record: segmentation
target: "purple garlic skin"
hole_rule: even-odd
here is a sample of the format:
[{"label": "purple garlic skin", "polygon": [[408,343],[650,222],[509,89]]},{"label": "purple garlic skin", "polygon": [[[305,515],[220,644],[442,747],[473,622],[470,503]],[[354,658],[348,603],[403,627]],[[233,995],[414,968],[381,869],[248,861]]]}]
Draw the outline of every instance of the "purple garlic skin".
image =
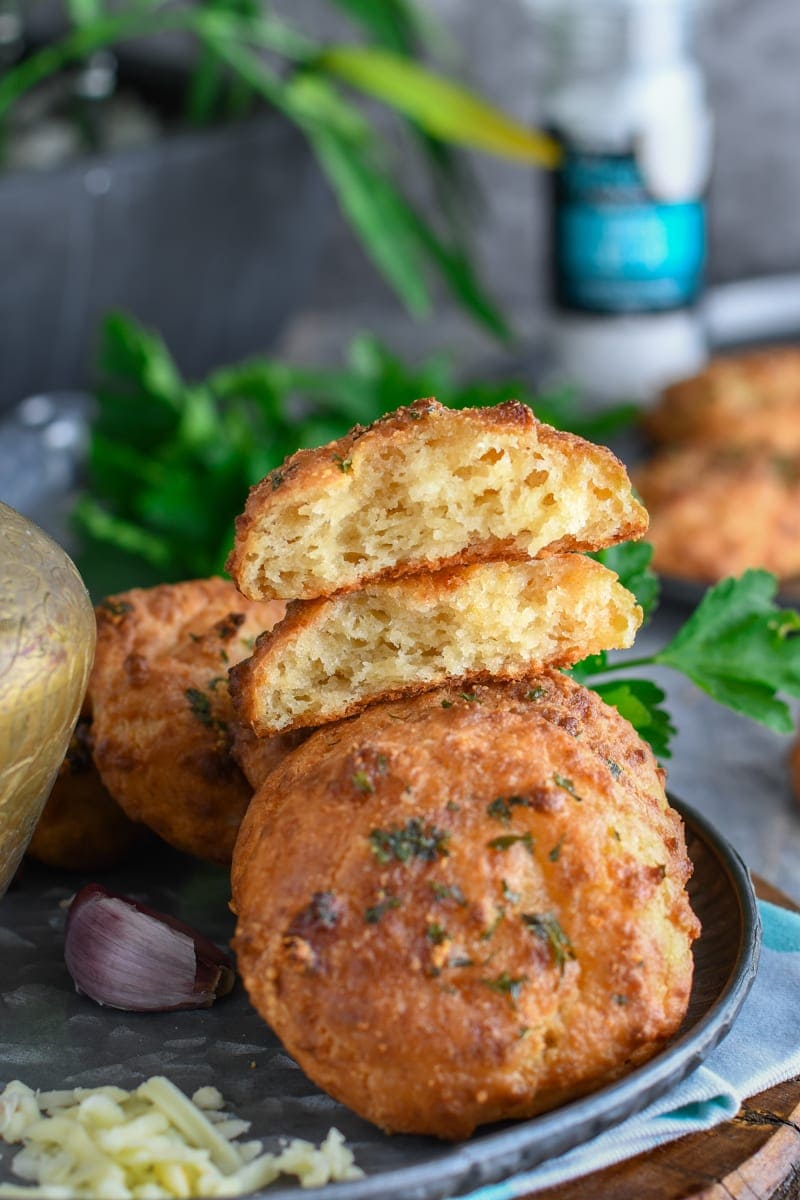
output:
[{"label": "purple garlic skin", "polygon": [[181,921],[92,883],[79,890],[70,905],[65,932],[65,963],[78,991],[101,1005],[132,1012],[174,1011],[212,1006],[215,1000],[231,991],[235,980],[233,961],[211,941]]}]

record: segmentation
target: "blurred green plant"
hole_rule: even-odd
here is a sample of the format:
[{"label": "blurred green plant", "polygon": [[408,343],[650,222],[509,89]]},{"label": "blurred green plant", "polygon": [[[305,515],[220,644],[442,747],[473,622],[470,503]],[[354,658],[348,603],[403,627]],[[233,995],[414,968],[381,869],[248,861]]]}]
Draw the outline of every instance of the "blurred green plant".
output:
[{"label": "blurred green plant", "polygon": [[[255,95],[282,112],[304,132],[348,219],[369,256],[410,311],[419,317],[432,310],[431,274],[436,273],[467,312],[496,336],[509,336],[506,320],[482,284],[468,245],[463,164],[451,147],[458,145],[545,167],[555,166],[560,151],[547,135],[523,126],[464,87],[424,65],[422,56],[436,51],[437,29],[416,0],[329,0],[359,28],[369,44],[326,45],[302,33],[267,9],[261,0],[96,0],[65,0],[72,27],[66,35],[33,52],[0,77],[0,122],[20,97],[41,82],[99,51],[133,39],[178,31],[194,35],[200,50],[188,84],[186,104],[190,119],[201,124],[221,112],[240,114]],[[435,221],[427,218],[409,197],[400,179],[388,142],[370,118],[349,96],[352,88],[382,103],[399,115],[415,146],[420,166],[437,197]]]},{"label": "blurred green plant", "polygon": [[129,586],[204,576],[221,571],[232,542],[234,517],[242,511],[248,489],[298,448],[322,444],[341,436],[355,423],[365,424],[419,397],[433,396],[453,408],[485,406],[516,398],[530,405],[545,422],[601,440],[632,420],[636,410],[629,405],[599,413],[585,413],[575,395],[566,389],[537,396],[522,380],[459,384],[450,355],[438,354],[410,368],[370,334],[352,341],[342,368],[305,367],[263,357],[219,370],[197,384],[183,380],[162,339],[123,314],[113,314],[103,323],[95,415],[92,425],[86,489],[73,514],[85,546],[78,562],[95,595]]}]

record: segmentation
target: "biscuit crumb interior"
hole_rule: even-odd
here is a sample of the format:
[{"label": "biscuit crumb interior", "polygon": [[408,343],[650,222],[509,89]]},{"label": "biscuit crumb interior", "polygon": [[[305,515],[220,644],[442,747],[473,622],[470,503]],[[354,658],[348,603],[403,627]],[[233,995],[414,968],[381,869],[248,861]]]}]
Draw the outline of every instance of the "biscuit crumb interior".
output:
[{"label": "biscuit crumb interior", "polygon": [[472,422],[463,433],[448,422],[445,433],[420,429],[413,441],[390,442],[362,455],[356,445],[346,471],[310,493],[288,488],[285,502],[278,490],[250,532],[236,579],[246,595],[292,598],[326,594],[408,563],[416,569],[452,561],[479,544],[486,550],[477,557],[497,556],[497,550],[532,556],[564,538],[575,539],[575,548],[592,548],[617,540],[620,527],[631,521],[634,504],[615,461],[540,443],[535,450],[516,433],[493,430],[477,437]]},{"label": "biscuit crumb interior", "polygon": [[277,638],[252,660],[246,686],[257,733],[332,720],[380,696],[406,687],[435,686],[444,680],[484,676],[513,677],[548,664],[567,664],[604,649],[631,646],[642,614],[631,595],[618,582],[613,572],[582,556],[570,555],[521,564],[498,562],[477,565],[460,572],[442,572],[453,586],[420,587],[411,579],[376,585],[319,604],[313,620],[286,640]]}]

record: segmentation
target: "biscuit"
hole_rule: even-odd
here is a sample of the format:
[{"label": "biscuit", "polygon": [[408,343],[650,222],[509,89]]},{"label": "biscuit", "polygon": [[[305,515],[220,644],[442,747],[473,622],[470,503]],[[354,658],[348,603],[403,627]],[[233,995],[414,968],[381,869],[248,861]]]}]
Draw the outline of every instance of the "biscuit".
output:
[{"label": "biscuit", "polygon": [[685,442],[752,447],[758,445],[771,448],[780,453],[800,454],[800,347],[777,347],[770,349],[712,359],[705,369],[695,376],[676,383],[665,389],[657,405],[646,417],[646,429],[657,442]]},{"label": "biscuit", "polygon": [[257,737],[251,730],[234,719],[231,723],[232,742],[231,749],[232,756],[242,771],[253,793],[258,790],[271,772],[288,754],[308,736],[308,730],[298,730],[269,737]]},{"label": "biscuit", "polygon": [[253,656],[230,671],[230,689],[239,720],[262,738],[295,728],[310,727],[349,716],[372,702],[458,680],[464,685],[489,677],[514,678],[549,665],[566,666],[601,650],[630,646],[643,616],[632,595],[619,583],[616,575],[594,560],[577,553],[524,562],[495,561],[372,583],[355,592],[289,605],[285,619],[258,640]]},{"label": "biscuit", "polygon": [[[533,708],[538,718],[569,734],[602,760],[614,777],[648,801],[663,805],[665,773],[655,759],[649,745],[637,736],[615,708],[603,702],[595,692],[579,684],[561,671],[547,669],[515,681],[478,683],[467,693],[453,685],[431,691],[426,699],[421,695],[375,707],[377,722],[383,719],[411,724],[425,718],[426,713],[439,707],[471,710],[476,704],[485,710],[500,706],[525,714]],[[245,869],[270,812],[282,793],[293,788],[298,778],[308,773],[317,750],[313,749],[281,760],[280,774],[274,786],[259,786],[240,826],[232,867],[232,891],[234,912]],[[352,718],[344,726],[330,725],[305,736],[315,735],[314,747],[331,748],[356,718]]]},{"label": "biscuit", "polygon": [[[554,674],[516,683],[478,685],[471,701],[448,689],[372,707],[351,720],[318,730],[274,771],[254,802],[259,811],[243,825],[233,862],[238,923],[235,944],[241,976],[253,1003],[306,1073],[330,1094],[385,1130],[463,1139],[483,1123],[532,1116],[612,1081],[653,1055],[679,1027],[688,1005],[692,978],[691,945],[699,930],[684,887],[691,872],[681,821],[666,801],[651,754],[628,724],[594,695],[580,702],[581,735],[544,715],[544,708],[567,711],[567,697],[554,695]],[[564,689],[584,692],[568,680]]]},{"label": "biscuit", "polygon": [[256,598],[310,599],[360,587],[378,576],[407,574],[496,558],[524,558],[572,550],[591,550],[645,534],[648,515],[633,497],[625,469],[610,451],[539,423],[528,407],[513,401],[492,408],[452,411],[432,400],[420,400],[323,447],[298,452],[251,490],[244,513],[237,519],[235,545],[226,567],[245,596]]},{"label": "biscuit", "polygon": [[800,454],[782,456],[768,450],[686,445],[662,450],[633,475],[651,517],[649,536],[654,548],[653,567],[665,574],[709,584],[756,566],[773,572],[784,582],[800,577]]},{"label": "biscuit", "polygon": [[87,715],[79,719],[69,747],[26,852],[35,860],[59,869],[89,871],[110,868],[126,858],[150,836],[144,826],[130,820],[104,787],[91,756],[91,723]]},{"label": "biscuit", "polygon": [[88,690],[92,721],[93,758],[106,789],[131,819],[144,824],[176,848],[210,861],[229,863],[238,827],[253,792],[230,754],[232,709],[228,688],[228,667],[250,652],[256,637],[285,611],[282,604],[245,601],[229,580],[207,579],[133,590],[109,598],[97,607],[97,650]]}]

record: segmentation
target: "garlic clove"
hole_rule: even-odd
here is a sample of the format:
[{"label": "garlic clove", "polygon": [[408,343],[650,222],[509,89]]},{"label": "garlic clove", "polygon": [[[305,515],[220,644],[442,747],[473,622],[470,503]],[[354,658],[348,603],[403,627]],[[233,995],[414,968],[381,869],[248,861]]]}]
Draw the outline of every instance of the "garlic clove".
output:
[{"label": "garlic clove", "polygon": [[181,921],[92,883],[82,888],[74,897],[68,913],[65,935],[65,963],[78,991],[102,1005],[133,1012],[170,1011],[211,1006],[217,998],[231,992],[235,979],[232,960],[208,939]]}]

